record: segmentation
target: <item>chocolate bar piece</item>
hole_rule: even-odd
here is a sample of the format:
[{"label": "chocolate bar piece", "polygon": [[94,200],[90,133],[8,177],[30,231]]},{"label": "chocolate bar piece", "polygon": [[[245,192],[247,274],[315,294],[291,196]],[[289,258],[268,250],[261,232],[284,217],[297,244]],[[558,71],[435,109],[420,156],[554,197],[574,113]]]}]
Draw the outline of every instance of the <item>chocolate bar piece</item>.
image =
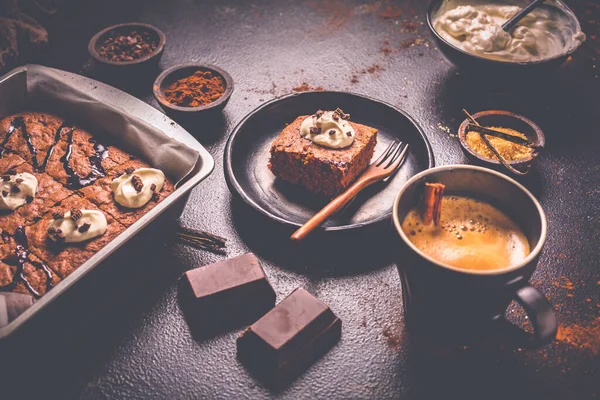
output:
[{"label": "chocolate bar piece", "polygon": [[256,319],[274,306],[276,296],[256,256],[251,253],[243,255],[210,265],[187,271],[181,278],[184,292],[190,297],[194,312],[199,315],[216,315],[227,318],[236,318],[233,314],[240,315],[255,314]]},{"label": "chocolate bar piece", "polygon": [[279,304],[260,319],[245,330],[237,340],[237,350],[239,359],[251,369],[257,376],[267,378],[285,378],[292,374],[291,371],[302,370],[332,346],[341,336],[341,320],[333,313],[331,309],[303,288],[298,288]]}]

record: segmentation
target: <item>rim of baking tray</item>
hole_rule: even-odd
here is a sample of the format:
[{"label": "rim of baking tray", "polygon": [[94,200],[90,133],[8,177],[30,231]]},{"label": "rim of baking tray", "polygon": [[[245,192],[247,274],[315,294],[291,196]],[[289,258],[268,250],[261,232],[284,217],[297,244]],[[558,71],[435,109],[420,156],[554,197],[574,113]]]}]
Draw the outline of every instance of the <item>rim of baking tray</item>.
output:
[{"label": "rim of baking tray", "polygon": [[[278,222],[288,226],[299,227],[303,224],[285,219],[270,212],[262,207],[249,196],[238,182],[234,174],[231,160],[232,146],[234,140],[240,130],[246,122],[256,114],[275,103],[289,98],[318,93],[329,94],[335,94],[347,96],[353,96],[381,104],[403,115],[416,129],[424,143],[427,152],[428,160],[426,170],[434,167],[435,163],[433,150],[428,139],[423,130],[416,120],[404,111],[387,102],[368,96],[351,92],[331,91],[309,91],[305,92],[294,92],[271,100],[262,104],[253,110],[242,119],[235,127],[230,134],[226,144],[224,155],[224,166],[226,182],[231,192],[239,197],[248,205],[264,215]],[[343,225],[321,227],[321,230],[326,232],[351,230],[373,225],[390,219],[392,215],[392,204],[390,204],[390,210],[375,219],[365,222]]]}]

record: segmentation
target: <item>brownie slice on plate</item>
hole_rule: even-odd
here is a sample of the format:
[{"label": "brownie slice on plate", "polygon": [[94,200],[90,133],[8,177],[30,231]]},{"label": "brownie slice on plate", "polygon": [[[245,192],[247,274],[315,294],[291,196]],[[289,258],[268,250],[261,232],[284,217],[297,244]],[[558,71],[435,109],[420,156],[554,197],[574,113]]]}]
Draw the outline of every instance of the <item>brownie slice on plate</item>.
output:
[{"label": "brownie slice on plate", "polygon": [[312,192],[333,198],[347,188],[368,166],[373,155],[377,141],[377,130],[367,126],[355,123],[349,122],[354,129],[356,135],[353,143],[345,148],[337,149],[325,147],[315,144],[308,139],[300,136],[300,127],[302,123],[308,116],[300,116],[285,128],[271,146],[269,168],[277,178],[302,186]]}]

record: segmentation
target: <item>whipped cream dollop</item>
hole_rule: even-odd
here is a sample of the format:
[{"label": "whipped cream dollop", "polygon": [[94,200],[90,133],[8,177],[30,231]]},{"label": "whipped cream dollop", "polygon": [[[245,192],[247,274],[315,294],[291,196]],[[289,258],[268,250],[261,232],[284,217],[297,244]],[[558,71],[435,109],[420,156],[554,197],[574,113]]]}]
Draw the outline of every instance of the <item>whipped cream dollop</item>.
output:
[{"label": "whipped cream dollop", "polygon": [[155,194],[161,191],[165,181],[164,173],[160,170],[151,168],[140,168],[133,171],[128,170],[122,175],[112,181],[111,185],[114,195],[115,201],[121,205],[128,208],[140,208],[149,202]]},{"label": "whipped cream dollop", "polygon": [[583,32],[577,31],[562,13],[549,7],[536,9],[522,19],[517,26],[509,33],[502,30],[502,24],[519,11],[521,7],[499,4],[484,4],[482,5],[462,5],[440,13],[434,20],[434,26],[436,30],[443,38],[457,47],[470,53],[492,59],[523,62],[533,61],[550,58],[564,54],[569,49],[579,46],[585,39]]},{"label": "whipped cream dollop", "polygon": [[53,219],[48,226],[48,235],[51,240],[61,243],[69,243],[82,242],[103,235],[107,229],[107,221],[105,216],[101,211],[95,210],[72,210],[63,214],[59,214],[53,215]]},{"label": "whipped cream dollop", "polygon": [[306,118],[302,123],[300,127],[300,133],[301,137],[305,138],[319,145],[336,149],[348,147],[354,142],[355,136],[355,131],[349,122],[349,114],[346,114],[339,108],[334,111],[318,111],[313,115]]},{"label": "whipped cream dollop", "polygon": [[22,206],[26,203],[32,201],[36,194],[38,183],[37,178],[33,175],[29,173],[19,173],[12,175],[3,175],[0,179],[0,210],[14,210]]}]

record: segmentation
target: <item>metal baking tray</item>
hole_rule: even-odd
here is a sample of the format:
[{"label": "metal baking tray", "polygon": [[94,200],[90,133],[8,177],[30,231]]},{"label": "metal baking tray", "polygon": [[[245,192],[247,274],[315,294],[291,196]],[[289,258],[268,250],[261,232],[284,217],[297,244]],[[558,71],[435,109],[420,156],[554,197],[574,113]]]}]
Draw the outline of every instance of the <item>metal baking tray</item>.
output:
[{"label": "metal baking tray", "polygon": [[[170,207],[169,214],[181,214],[191,190],[209,175],[214,170],[214,161],[212,157],[206,150],[191,134],[158,110],[138,99],[124,92],[102,83],[85,77],[67,72],[54,70],[83,90],[93,90],[94,97],[103,102],[121,109],[124,115],[132,115],[142,120],[175,140],[179,141],[198,152],[200,156],[192,172],[181,182],[174,192],[123,232],[38,300],[28,309],[11,322],[0,329],[0,340],[12,334],[27,321],[53,301],[95,267],[128,241]],[[11,103],[26,103],[27,65],[15,69],[0,78],[0,99],[13,99],[9,102],[3,101],[4,105],[0,109],[0,119],[21,110],[12,109]]]}]

